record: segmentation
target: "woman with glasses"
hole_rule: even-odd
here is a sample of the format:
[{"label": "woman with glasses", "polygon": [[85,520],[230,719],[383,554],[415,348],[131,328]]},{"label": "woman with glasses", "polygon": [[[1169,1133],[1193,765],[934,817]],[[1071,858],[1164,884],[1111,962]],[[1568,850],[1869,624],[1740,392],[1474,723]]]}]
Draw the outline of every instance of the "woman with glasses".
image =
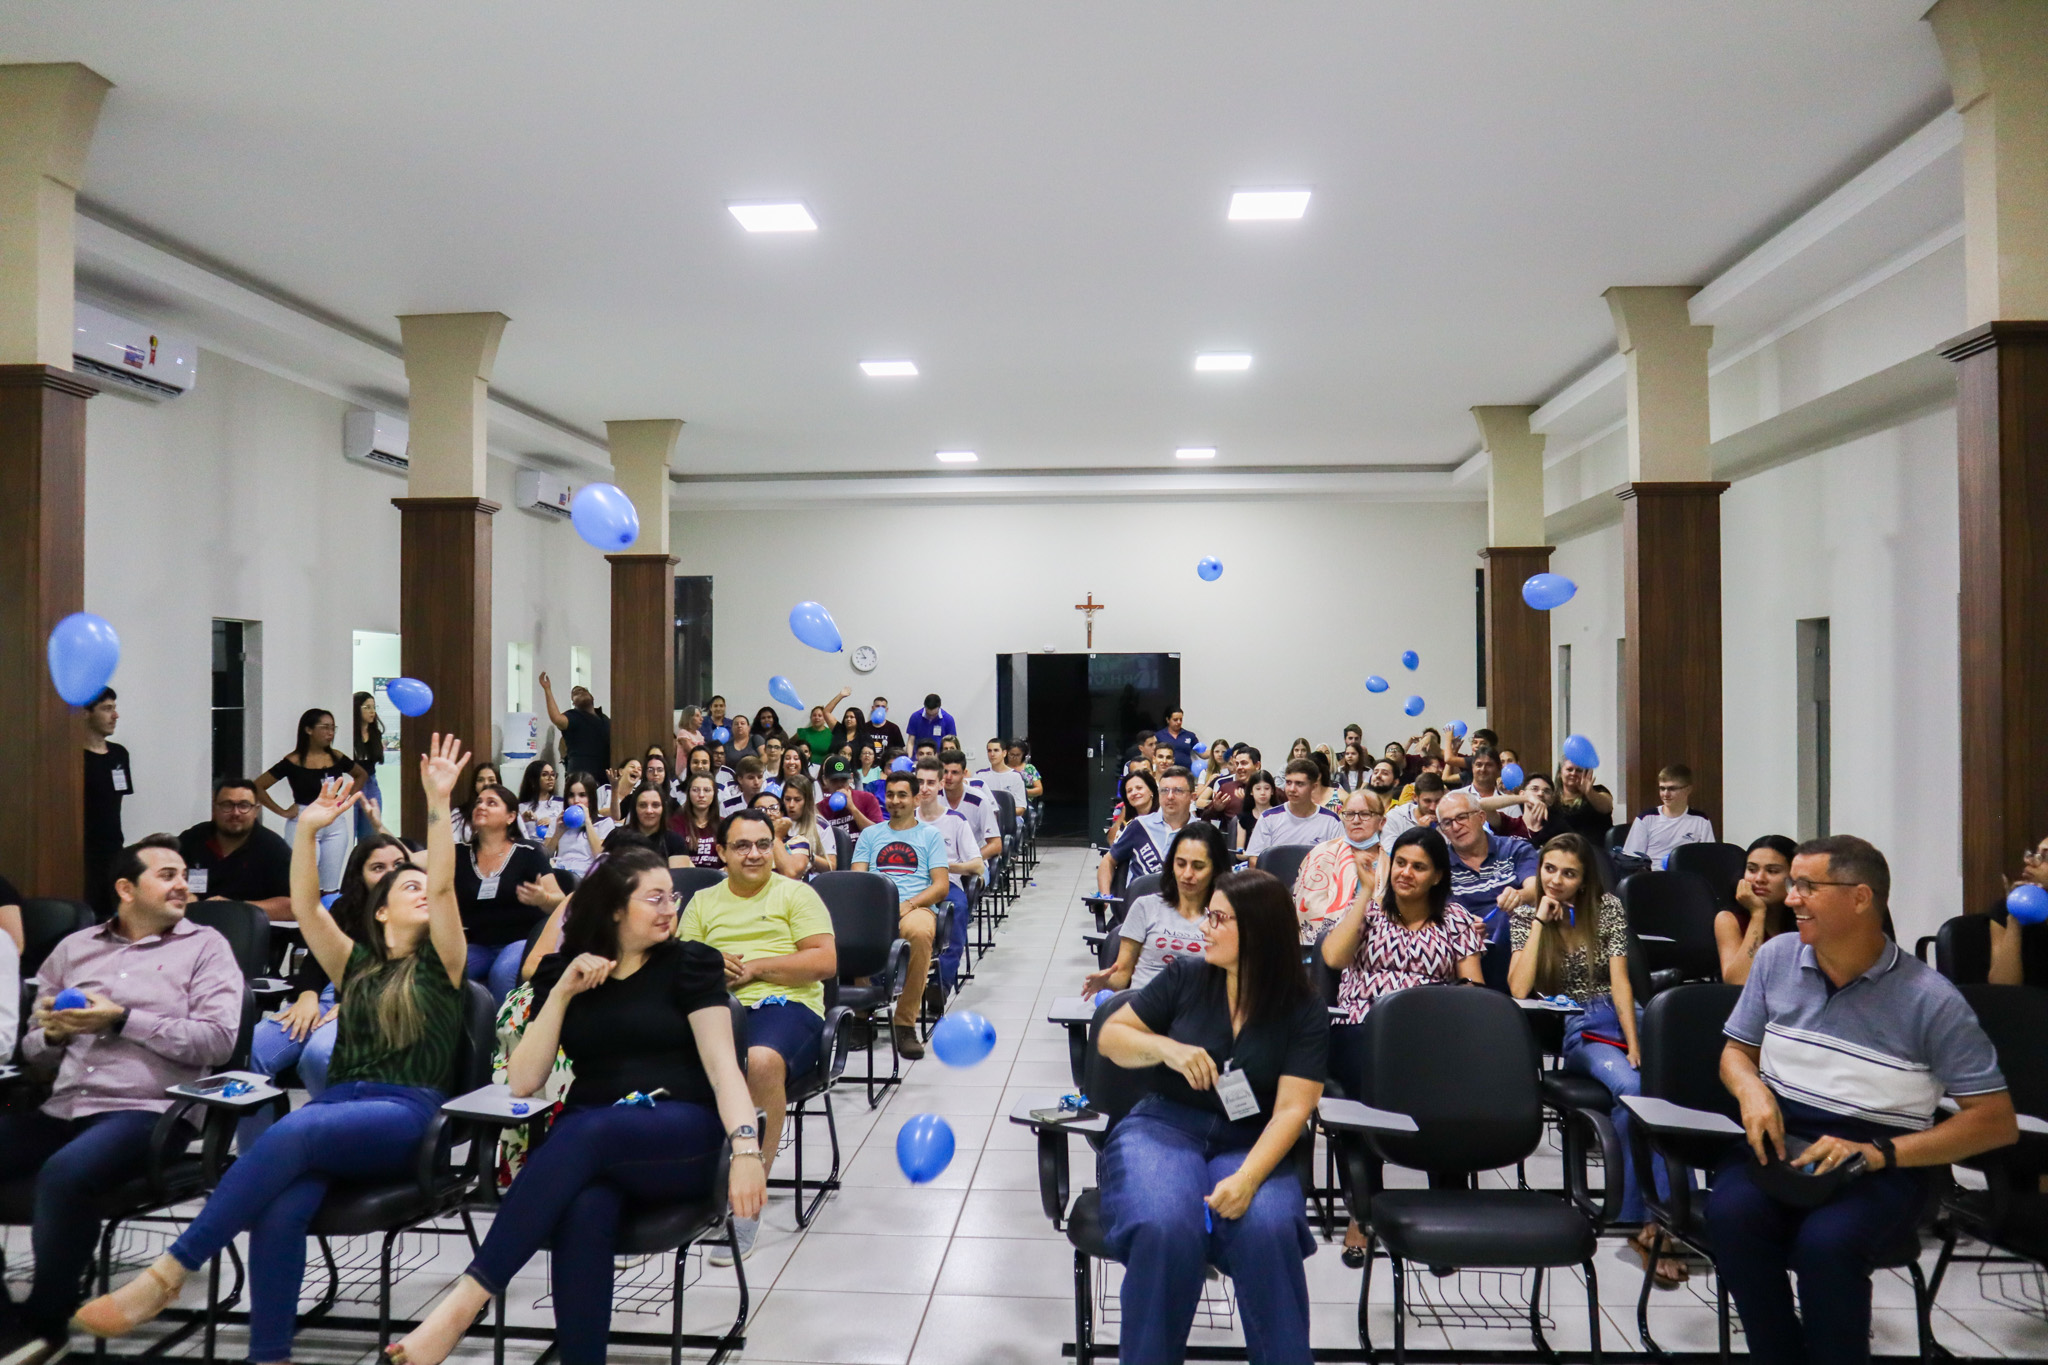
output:
[{"label": "woman with glasses", "polygon": [[735,1218],[756,1218],[765,1200],[765,1172],[754,1106],[736,1051],[722,954],[705,944],[676,938],[677,896],[659,856],[632,848],[606,858],[578,888],[563,930],[562,950],[541,961],[533,982],[537,1009],[510,1058],[508,1086],[515,1098],[536,1095],[562,1052],[575,1071],[564,1109],[509,1188],[469,1269],[419,1326],[387,1351],[396,1365],[439,1365],[486,1305],[543,1246],[551,1247],[557,1340],[563,1365],[599,1365],[607,1359],[617,1226],[623,1204],[680,1204],[703,1198],[711,1187],[723,1142],[733,1142],[727,1200]]},{"label": "woman with glasses", "polygon": [[1118,959],[1110,968],[1086,976],[1082,994],[1090,996],[1103,989],[1114,991],[1143,987],[1172,961],[1202,952],[1201,922],[1209,907],[1216,878],[1230,863],[1221,832],[1205,821],[1192,821],[1175,834],[1167,850],[1166,865],[1171,882],[1161,886],[1172,898],[1156,892],[1134,899],[1121,922]]},{"label": "woman with glasses", "polygon": [[1216,882],[1206,914],[1204,951],[1169,964],[1101,1026],[1101,1056],[1119,1067],[1150,1070],[1153,1089],[1112,1130],[1099,1162],[1101,1198],[1109,1256],[1123,1264],[1121,1348],[1124,1360],[1181,1361],[1208,1264],[1233,1280],[1250,1359],[1280,1365],[1310,1361],[1308,1295],[1303,1260],[1315,1250],[1291,1153],[1324,1088],[1329,1032],[1327,1017],[1303,970],[1288,889],[1266,872],[1228,873]]},{"label": "woman with glasses", "polygon": [[[1991,956],[1987,981],[1996,985],[2048,984],[2048,930],[2023,924],[2011,916],[2002,898],[1990,913]],[[2022,851],[2020,883],[2048,887],[2048,837],[2044,837],[2033,848]]]},{"label": "woman with glasses", "polygon": [[[1312,846],[1303,858],[1293,886],[1302,944],[1314,944],[1362,890],[1376,900],[1386,875],[1382,834],[1386,809],[1377,794],[1364,789],[1345,796],[1337,811],[1341,832]],[[1360,866],[1368,870],[1367,880],[1362,889],[1358,879]]]},{"label": "woman with glasses", "polygon": [[1733,906],[1719,910],[1714,917],[1714,932],[1725,984],[1745,985],[1757,952],[1768,939],[1797,928],[1787,903],[1791,862],[1797,845],[1784,835],[1765,835],[1754,841],[1746,850],[1744,875],[1735,887]]},{"label": "woman with glasses", "polygon": [[521,777],[519,796],[518,822],[522,837],[535,842],[544,842],[558,822],[564,803],[559,799],[557,773],[553,764],[545,760],[537,760],[528,764]]},{"label": "woman with glasses", "polygon": [[580,877],[601,854],[604,841],[616,824],[602,815],[597,798],[598,786],[590,773],[571,773],[566,783],[562,816],[566,817],[569,807],[581,809],[580,823],[572,828],[565,818],[557,819],[542,848],[554,867]]}]

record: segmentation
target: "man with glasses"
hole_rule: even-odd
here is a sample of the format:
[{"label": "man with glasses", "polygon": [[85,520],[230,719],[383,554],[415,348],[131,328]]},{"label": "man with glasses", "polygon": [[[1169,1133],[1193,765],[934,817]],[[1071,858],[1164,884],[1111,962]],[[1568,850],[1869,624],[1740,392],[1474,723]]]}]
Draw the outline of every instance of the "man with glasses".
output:
[{"label": "man with glasses", "polygon": [[920,823],[916,812],[918,777],[911,771],[891,771],[886,778],[884,798],[889,821],[866,827],[856,843],[851,871],[876,871],[894,882],[899,894],[899,935],[909,943],[909,960],[892,1027],[893,1044],[900,1055],[915,1060],[925,1055],[916,1027],[917,1010],[929,975],[937,926],[935,907],[948,898],[947,850],[941,834],[930,825]]},{"label": "man with glasses", "polygon": [[[820,1066],[825,1000],[823,982],[837,974],[836,946],[830,914],[818,894],[805,882],[773,873],[774,828],[766,812],[751,807],[728,816],[719,825],[716,845],[727,872],[725,880],[695,893],[683,910],[677,936],[707,944],[724,955],[727,987],[748,1011],[746,1071],[750,1094],[765,1116],[761,1147],[764,1175],[774,1159],[785,1115],[787,1083]],[[742,1257],[752,1250],[760,1220],[734,1219]]]},{"label": "man with glasses", "polygon": [[227,778],[216,781],[212,802],[212,819],[192,826],[179,835],[179,847],[186,864],[188,885],[193,898],[243,901],[260,907],[273,922],[293,923],[289,891],[291,848],[282,838],[262,825],[254,784],[243,778]]},{"label": "man with glasses", "polygon": [[1105,895],[1139,877],[1161,872],[1174,836],[1189,823],[1193,783],[1188,769],[1170,764],[1157,779],[1159,809],[1127,822],[1113,845],[1097,864],[1098,893]]},{"label": "man with glasses", "polygon": [[[1789,905],[1799,929],[1764,942],[1726,1026],[1720,1078],[1739,1102],[1747,1144],[1717,1172],[1705,1207],[1718,1270],[1737,1303],[1754,1360],[1860,1361],[1869,1359],[1872,1262],[1911,1240],[1935,1176],[1951,1163],[2012,1143],[2019,1136],[2014,1107],[1991,1042],[1957,989],[1886,936],[1889,868],[1879,849],[1851,835],[1800,844],[1791,863]],[[1800,1180],[1800,1167],[1823,1179],[1849,1162],[1861,1167],[1830,1192]],[[1959,1109],[1944,1119],[1938,1106],[1946,1095]],[[1778,1196],[1797,1190],[1810,1196],[1794,1203]],[[1791,1276],[1799,1277],[1796,1312]]]},{"label": "man with glasses", "polygon": [[1671,851],[1684,843],[1712,843],[1717,837],[1706,813],[1689,810],[1693,774],[1686,765],[1668,765],[1657,773],[1661,806],[1639,817],[1630,828],[1623,850],[1625,855],[1642,858],[1654,869],[1666,868]]},{"label": "man with glasses", "polygon": [[1446,793],[1436,807],[1436,823],[1451,849],[1450,899],[1487,924],[1490,944],[1481,965],[1488,984],[1505,990],[1513,910],[1538,903],[1539,852],[1529,841],[1515,836],[1491,834],[1477,800],[1464,791]]}]

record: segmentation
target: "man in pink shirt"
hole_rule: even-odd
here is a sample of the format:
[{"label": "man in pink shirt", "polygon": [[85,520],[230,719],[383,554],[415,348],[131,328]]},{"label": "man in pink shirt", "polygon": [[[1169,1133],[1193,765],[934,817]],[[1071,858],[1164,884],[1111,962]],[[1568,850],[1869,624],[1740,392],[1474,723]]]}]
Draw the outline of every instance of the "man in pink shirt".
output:
[{"label": "man in pink shirt", "polygon": [[[57,945],[39,970],[36,1009],[22,1043],[23,1060],[42,1078],[55,1077],[51,1096],[40,1109],[0,1111],[0,1170],[10,1179],[35,1178],[33,1286],[20,1306],[0,1290],[0,1357],[15,1365],[38,1365],[61,1352],[101,1230],[90,1212],[99,1197],[142,1173],[157,1117],[171,1104],[166,1088],[196,1079],[229,1059],[239,1032],[246,986],[225,937],[184,917],[190,893],[177,840],[154,834],[122,850],[112,867],[118,911],[109,923],[72,934]],[[85,1007],[56,1010],[56,996],[67,988],[84,992]]]}]

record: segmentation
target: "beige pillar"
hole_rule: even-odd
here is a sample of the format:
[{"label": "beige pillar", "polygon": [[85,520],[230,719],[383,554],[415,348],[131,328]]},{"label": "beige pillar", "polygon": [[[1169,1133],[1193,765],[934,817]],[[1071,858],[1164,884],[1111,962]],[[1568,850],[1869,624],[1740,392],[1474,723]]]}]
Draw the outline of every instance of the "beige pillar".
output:
[{"label": "beige pillar", "polygon": [[1551,767],[1552,755],[1550,640],[1548,613],[1533,610],[1521,599],[1521,586],[1530,576],[1548,570],[1551,549],[1544,540],[1543,436],[1529,429],[1534,406],[1484,406],[1471,409],[1489,457],[1489,541],[1482,553],[1484,564],[1485,669],[1487,720],[1505,746],[1515,749],[1529,771]]},{"label": "beige pillar", "polygon": [[1926,13],[1946,60],[1955,105],[1964,118],[1966,305],[1970,326],[1998,320],[2048,319],[2048,5],[2039,0],[1941,0]]},{"label": "beige pillar", "polygon": [[674,558],[669,552],[669,465],[684,422],[676,418],[607,422],[616,485],[630,497],[639,516],[640,536],[628,552],[606,555],[612,566],[610,678],[613,755],[615,762],[627,755],[644,754],[651,744],[671,745],[674,733],[675,695]]},{"label": "beige pillar", "polygon": [[1712,328],[1692,325],[1687,302],[1698,289],[1693,287],[1614,287],[1605,292],[1614,322],[1618,347],[1627,362],[1627,411],[1631,481],[1697,481],[1710,477],[1707,353],[1712,341]]},{"label": "beige pillar", "polygon": [[[401,667],[406,675],[424,681],[435,693],[435,704],[424,716],[404,719],[401,729],[402,771],[410,781],[432,732],[461,736],[478,760],[493,759],[491,690],[492,516],[500,505],[485,499],[488,385],[506,316],[487,312],[400,317],[409,387],[408,497],[393,500],[401,510]],[[414,799],[402,804],[404,833],[415,840],[425,837],[423,801]],[[467,797],[473,764],[458,786],[457,800]]]},{"label": "beige pillar", "polygon": [[1544,544],[1544,435],[1530,430],[1530,420],[1536,410],[1534,405],[1480,406],[1470,408],[1489,459],[1489,546],[1531,546]]},{"label": "beige pillar", "polygon": [[76,62],[0,66],[0,365],[45,365],[69,371],[73,352],[74,203],[103,99],[112,83]]}]

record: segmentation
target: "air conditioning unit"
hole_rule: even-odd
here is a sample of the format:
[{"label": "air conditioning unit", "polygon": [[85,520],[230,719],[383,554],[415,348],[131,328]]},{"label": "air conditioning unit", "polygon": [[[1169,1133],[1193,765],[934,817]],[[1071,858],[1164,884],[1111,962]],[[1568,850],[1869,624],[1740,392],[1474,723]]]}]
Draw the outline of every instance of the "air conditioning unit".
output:
[{"label": "air conditioning unit", "polygon": [[515,502],[518,507],[560,519],[569,519],[574,488],[566,481],[542,471],[527,469],[517,470],[515,478]]},{"label": "air conditioning unit", "polygon": [[196,383],[197,346],[161,335],[145,325],[82,302],[75,303],[74,368],[115,391],[155,401],[176,397],[190,391]]},{"label": "air conditioning unit", "polygon": [[351,408],[344,415],[344,456],[351,460],[402,474],[409,471],[407,451],[410,427],[405,419],[367,409]]}]

